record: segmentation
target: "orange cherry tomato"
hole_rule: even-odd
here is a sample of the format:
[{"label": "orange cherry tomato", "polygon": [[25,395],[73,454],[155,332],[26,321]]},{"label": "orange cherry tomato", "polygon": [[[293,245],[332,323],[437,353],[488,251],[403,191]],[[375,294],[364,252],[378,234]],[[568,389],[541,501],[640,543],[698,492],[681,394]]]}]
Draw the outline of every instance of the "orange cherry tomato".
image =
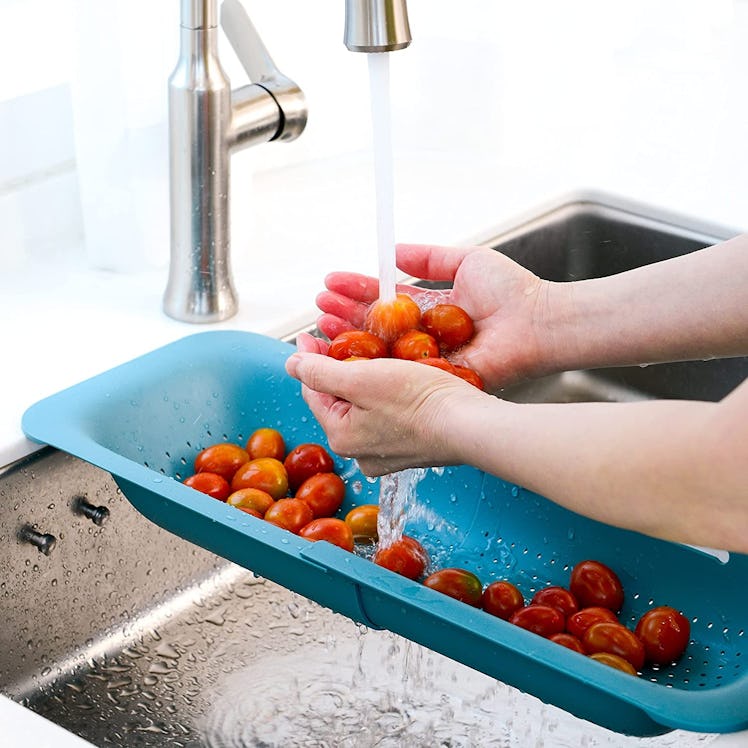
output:
[{"label": "orange cherry tomato", "polygon": [[433,358],[439,356],[439,346],[434,337],[425,332],[417,330],[409,330],[395,340],[392,346],[392,357],[407,360],[416,360],[426,358]]},{"label": "orange cherry tomato", "polygon": [[489,584],[485,589],[483,593],[482,607],[487,612],[505,620],[509,620],[513,614],[524,606],[524,599],[522,594],[518,588],[513,584],[507,581],[497,581]]},{"label": "orange cherry tomato", "polygon": [[378,535],[377,523],[378,519],[378,505],[369,504],[355,507],[347,513],[344,520],[349,526],[355,539],[376,539]]},{"label": "orange cherry tomato", "polygon": [[252,433],[247,441],[245,448],[250,459],[254,459],[262,457],[270,457],[278,460],[283,461],[286,451],[284,439],[280,432],[275,429],[266,427],[257,429]]},{"label": "orange cherry tomato", "polygon": [[474,607],[480,607],[483,590],[481,581],[475,574],[467,570],[459,568],[445,568],[431,574],[423,581],[424,585]]},{"label": "orange cherry tomato", "polygon": [[610,622],[599,622],[589,627],[582,638],[584,649],[591,654],[602,652],[618,655],[626,660],[638,671],[642,669],[645,659],[645,652],[644,645],[634,633],[622,624]]},{"label": "orange cherry tomato", "polygon": [[677,610],[669,606],[658,606],[644,613],[636,625],[635,632],[644,645],[647,661],[656,664],[669,664],[679,659],[687,647],[690,636],[690,624],[687,618]]},{"label": "orange cherry tomato", "polygon": [[249,460],[249,455],[241,446],[230,443],[218,443],[205,448],[195,457],[194,468],[196,473],[209,472],[220,475],[230,482],[238,469]]},{"label": "orange cherry tomato", "polygon": [[273,497],[265,491],[257,488],[243,488],[235,491],[230,494],[227,499],[227,504],[243,510],[251,509],[263,517],[267,510],[275,501]]},{"label": "orange cherry tomato", "polygon": [[417,359],[418,363],[425,364],[442,370],[451,374],[456,375],[455,365],[446,359],[439,357],[431,357],[427,358]]},{"label": "orange cherry tomato", "polygon": [[616,654],[605,652],[598,652],[590,655],[591,659],[632,675],[637,675],[637,670],[624,658]]},{"label": "orange cherry tomato", "polygon": [[365,319],[364,329],[376,335],[390,345],[407,331],[418,327],[421,316],[421,312],[417,303],[408,294],[397,294],[395,299],[386,301],[378,300],[370,306]]},{"label": "orange cherry tomato", "polygon": [[304,443],[291,450],[286,457],[283,463],[287,471],[289,484],[292,491],[296,491],[306,479],[316,474],[333,472],[334,466],[332,458],[325,448],[315,443]]},{"label": "orange cherry tomato", "polygon": [[472,320],[465,310],[455,304],[438,304],[423,313],[421,320],[421,325],[425,331],[432,335],[445,350],[455,350],[469,341],[474,336],[474,325]]},{"label": "orange cherry tomato", "polygon": [[607,566],[599,562],[591,560],[585,560],[575,565],[571,573],[569,589],[578,601],[580,608],[593,607],[604,607],[616,612],[620,611],[624,597],[623,587],[617,575]]},{"label": "orange cherry tomato", "polygon": [[193,475],[184,480],[184,484],[224,502],[232,490],[227,480],[222,476],[215,473],[205,472],[201,472]]},{"label": "orange cherry tomato", "polygon": [[277,500],[286,496],[289,485],[288,476],[283,463],[273,458],[265,457],[251,460],[241,467],[236,473],[231,483],[231,490],[235,491],[245,488],[256,488],[267,492],[272,498]]},{"label": "orange cherry tomato", "polygon": [[311,508],[303,501],[293,498],[282,498],[275,502],[267,511],[264,516],[265,520],[297,535],[302,528],[313,520],[313,514]]},{"label": "orange cherry tomato", "polygon": [[428,553],[418,541],[411,537],[404,535],[387,548],[377,550],[373,558],[374,563],[411,579],[416,579],[422,576],[428,563]]},{"label": "orange cherry tomato", "polygon": [[307,478],[296,491],[295,497],[304,501],[311,507],[315,518],[324,517],[332,517],[341,506],[345,496],[345,485],[342,479],[333,472],[318,473]]},{"label": "orange cherry tomato", "polygon": [[255,517],[259,519],[263,519],[263,514],[253,508],[240,506],[236,508],[245,513]]},{"label": "orange cherry tomato", "polygon": [[387,346],[383,339],[370,332],[362,330],[350,330],[339,334],[331,342],[328,349],[328,355],[338,360],[347,360],[359,358],[379,358],[387,356]]},{"label": "orange cherry tomato", "polygon": [[567,632],[560,632],[550,636],[549,639],[554,642],[568,648],[581,654],[587,654],[582,643],[577,637]]},{"label": "orange cherry tomato", "polygon": [[485,390],[484,382],[478,373],[468,367],[454,364],[453,366],[455,374],[459,377],[481,390]]},{"label": "orange cherry tomato", "polygon": [[350,528],[344,521],[337,518],[327,517],[323,517],[314,519],[302,528],[299,533],[300,536],[312,541],[324,540],[338,546],[347,551],[353,551],[354,545],[354,539]]}]

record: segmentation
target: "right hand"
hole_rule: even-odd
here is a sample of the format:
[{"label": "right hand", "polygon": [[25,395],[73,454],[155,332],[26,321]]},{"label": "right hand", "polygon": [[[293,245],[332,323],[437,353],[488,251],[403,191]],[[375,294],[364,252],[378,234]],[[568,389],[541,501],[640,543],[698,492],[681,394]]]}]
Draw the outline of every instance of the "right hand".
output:
[{"label": "right hand", "polygon": [[[549,284],[502,254],[486,247],[452,248],[424,245],[410,245],[398,244],[397,249],[397,267],[413,277],[428,280],[453,282],[453,289],[442,292],[445,301],[461,306],[474,319],[476,335],[457,355],[458,361],[478,372],[483,379],[487,390],[492,391],[542,372],[542,329]],[[317,295],[317,304],[323,313],[318,322],[319,329],[331,339],[344,330],[362,327],[368,306],[379,298],[378,279],[347,272],[334,272],[325,279],[326,290]],[[427,291],[413,286],[399,285],[397,291],[417,296]]]}]

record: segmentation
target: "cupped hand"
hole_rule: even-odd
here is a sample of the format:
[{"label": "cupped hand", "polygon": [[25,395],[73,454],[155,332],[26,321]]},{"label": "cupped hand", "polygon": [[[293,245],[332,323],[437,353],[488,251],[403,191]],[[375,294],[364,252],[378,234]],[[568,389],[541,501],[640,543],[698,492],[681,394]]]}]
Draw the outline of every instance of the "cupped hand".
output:
[{"label": "cupped hand", "polygon": [[[434,281],[447,281],[453,284],[451,290],[441,292],[444,301],[461,306],[475,322],[475,335],[472,341],[454,355],[454,360],[475,370],[481,375],[489,392],[542,372],[542,331],[549,284],[502,254],[486,247],[452,248],[424,245],[401,245],[397,245],[397,267],[415,278]],[[354,273],[336,272],[328,275],[325,282],[327,289],[318,295],[317,303],[322,313],[317,325],[331,339],[344,330],[362,327],[367,309],[378,297],[378,279]],[[397,291],[415,296],[436,293],[408,285],[399,285]]]}]

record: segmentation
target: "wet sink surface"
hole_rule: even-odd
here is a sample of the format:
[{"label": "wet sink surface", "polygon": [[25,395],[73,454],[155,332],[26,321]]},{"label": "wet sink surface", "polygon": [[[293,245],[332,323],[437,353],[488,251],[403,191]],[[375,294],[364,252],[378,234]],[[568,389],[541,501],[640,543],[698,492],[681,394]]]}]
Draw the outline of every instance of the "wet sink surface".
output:
[{"label": "wet sink surface", "polygon": [[[46,450],[0,475],[0,539],[9,552],[0,585],[5,620],[0,635],[0,690],[96,745],[135,746],[518,746],[682,746],[706,744],[711,737],[678,732],[652,739],[626,738],[582,721],[391,633],[372,631],[169,534],[148,522],[127,503],[108,474],[61,452]],[[727,237],[718,231],[584,199],[562,205],[485,240],[549,279],[561,280],[607,274],[693,250]],[[625,400],[652,397],[720,398],[748,375],[748,360],[737,359],[595,372],[571,372],[514,389],[508,396],[521,401]],[[59,544],[48,557],[15,538],[24,522],[56,535]],[[81,494],[92,504],[109,507],[111,519],[101,527],[73,511]]]}]

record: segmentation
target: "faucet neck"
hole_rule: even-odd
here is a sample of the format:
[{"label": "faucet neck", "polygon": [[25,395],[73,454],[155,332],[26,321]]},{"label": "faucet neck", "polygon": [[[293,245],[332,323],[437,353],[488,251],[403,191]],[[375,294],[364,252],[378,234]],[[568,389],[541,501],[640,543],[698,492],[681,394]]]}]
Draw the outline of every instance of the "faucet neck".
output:
[{"label": "faucet neck", "polygon": [[218,26],[218,5],[217,0],[181,0],[181,26],[184,28],[197,30],[215,28]]}]

